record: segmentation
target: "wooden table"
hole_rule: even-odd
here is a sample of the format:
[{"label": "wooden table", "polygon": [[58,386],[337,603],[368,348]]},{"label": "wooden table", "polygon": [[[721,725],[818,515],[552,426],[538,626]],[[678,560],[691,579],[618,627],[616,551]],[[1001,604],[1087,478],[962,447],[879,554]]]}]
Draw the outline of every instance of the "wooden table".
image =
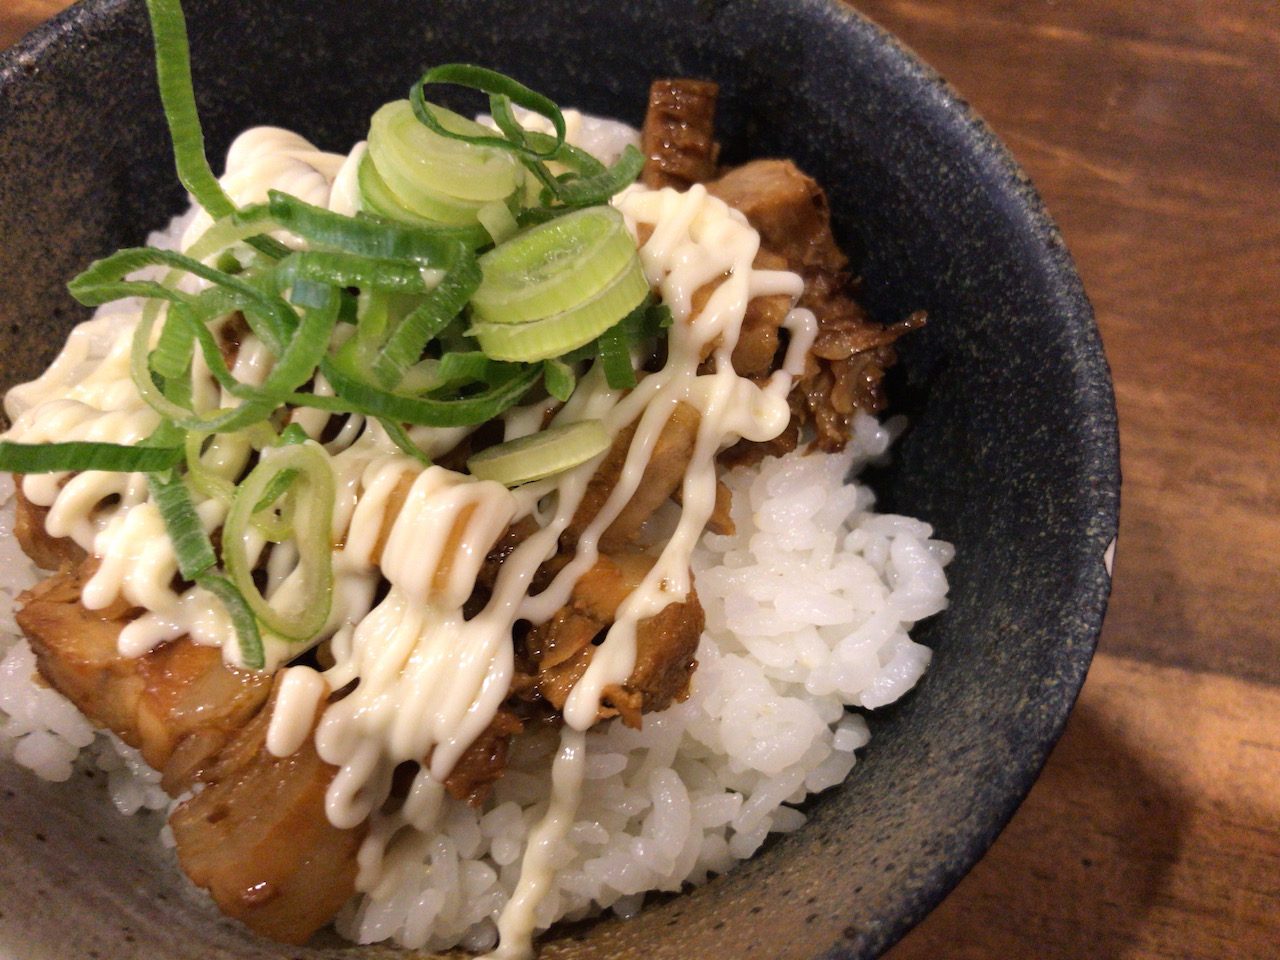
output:
[{"label": "wooden table", "polygon": [[[1115,377],[1122,431],[1124,496],[1114,595],[1098,656],[1065,735],[1035,789],[991,852],[938,910],[889,954],[891,960],[1280,958],[1280,480],[1280,5],[1274,0],[856,0],[859,8],[908,42],[983,114],[1031,174],[1063,230],[1094,303]],[[66,4],[65,0],[5,0],[0,12],[0,48]]]}]

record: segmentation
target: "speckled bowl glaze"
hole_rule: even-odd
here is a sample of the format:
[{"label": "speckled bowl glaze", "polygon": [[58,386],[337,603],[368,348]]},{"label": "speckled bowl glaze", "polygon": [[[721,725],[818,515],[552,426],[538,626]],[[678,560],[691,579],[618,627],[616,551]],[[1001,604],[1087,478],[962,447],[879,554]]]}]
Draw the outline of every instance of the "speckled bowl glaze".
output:
[{"label": "speckled bowl glaze", "polygon": [[[721,82],[724,158],[789,155],[828,188],[840,236],[859,259],[869,305],[882,320],[927,308],[930,325],[904,343],[893,399],[912,420],[892,466],[874,476],[884,508],[922,516],[957,546],[950,610],[920,627],[917,637],[937,650],[931,670],[914,694],[872,718],[873,742],[849,781],[810,803],[808,826],[768,845],[754,860],[703,888],[653,904],[635,921],[583,924],[549,938],[545,958],[871,958],[887,948],[943,897],[992,842],[1036,777],[1079,690],[1100,626],[1110,583],[1104,556],[1116,533],[1119,482],[1114,397],[1091,311],[1061,239],[1027,180],[994,137],[945,83],[883,32],[844,6],[818,0],[606,2],[340,0],[204,1],[189,4],[197,89],[216,165],[234,134],[251,123],[289,125],[327,148],[344,149],[364,133],[370,113],[433,62],[470,59],[513,73],[566,104],[639,123],[649,81],[656,75],[700,75]],[[182,206],[156,95],[145,11],[137,0],[91,0],[61,16],[0,59],[0,373],[5,385],[30,377],[52,358],[68,327],[85,314],[65,295],[64,281],[91,258],[136,242]],[[404,956],[327,941],[302,951],[257,942],[200,902],[154,842],[158,819],[117,817],[93,779],[49,786],[6,762],[0,770],[0,959],[9,960]]]}]

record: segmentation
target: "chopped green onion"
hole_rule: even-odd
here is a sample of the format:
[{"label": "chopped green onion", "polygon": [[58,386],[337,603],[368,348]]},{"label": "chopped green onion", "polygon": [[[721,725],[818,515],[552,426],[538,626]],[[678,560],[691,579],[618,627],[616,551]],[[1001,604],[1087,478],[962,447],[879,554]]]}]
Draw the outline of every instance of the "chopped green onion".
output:
[{"label": "chopped green onion", "polygon": [[68,290],[81,304],[95,306],[132,296],[190,304],[195,298],[160,282],[145,280],[125,280],[126,275],[145,266],[160,265],[181,272],[187,272],[221,288],[224,296],[242,311],[254,332],[278,356],[297,324],[297,316],[282,299],[267,294],[238,277],[224,273],[182,254],[150,248],[130,248],[96,261],[68,284]]},{"label": "chopped green onion", "polygon": [[208,163],[193,90],[188,39],[184,14],[180,0],[146,0],[153,30],[158,86],[163,108],[173,143],[178,178],[200,205],[216,220],[233,212],[235,207],[222,189]]},{"label": "chopped green onion", "polygon": [[460,236],[448,231],[440,231],[412,225],[365,218],[352,218],[306,203],[293,196],[273,190],[268,192],[270,216],[286,229],[316,246],[334,248],[369,257],[415,260],[425,266],[445,268],[455,260]]},{"label": "chopped green onion", "polygon": [[562,113],[554,102],[507,76],[496,71],[469,64],[454,63],[440,65],[427,71],[411,88],[410,99],[414,113],[418,120],[438,135],[464,141],[473,145],[503,149],[536,160],[550,159],[556,150],[539,151],[506,138],[486,135],[470,136],[447,129],[434,114],[423,93],[424,86],[435,83],[456,84],[507,98],[512,102],[544,117],[550,121],[555,131],[554,147],[558,148],[565,140],[566,130]]},{"label": "chopped green onion", "polygon": [[586,420],[545,430],[491,447],[470,458],[467,464],[472,475],[484,480],[492,480],[507,486],[515,486],[554,475],[586,462],[603,453],[610,447],[611,439],[600,420]]},{"label": "chopped green onion", "polygon": [[445,352],[438,363],[436,377],[441,385],[477,381],[487,381],[492,374],[491,367],[497,363],[480,351]]},{"label": "chopped green onion", "polygon": [[[591,154],[564,141],[547,158],[548,162],[561,164],[580,177],[593,177],[605,173],[607,168]],[[537,145],[543,150],[550,150],[554,145],[555,139],[541,132],[520,130],[526,143]],[[515,122],[512,116],[511,123]]]},{"label": "chopped green onion", "polygon": [[276,445],[282,446],[289,445],[294,445],[304,443],[311,439],[299,423],[290,423],[281,431]]},{"label": "chopped green onion", "polygon": [[426,466],[430,466],[432,462],[431,458],[413,442],[405,429],[399,424],[392,420],[385,418],[380,418],[379,423],[392,441],[402,452]]},{"label": "chopped green onion", "polygon": [[357,164],[357,179],[362,208],[362,217],[373,222],[404,224],[428,231],[434,235],[460,240],[473,250],[488,246],[492,241],[488,231],[479,222],[462,226],[446,226],[415,213],[399,201],[379,175],[367,153]]},{"label": "chopped green onion", "polygon": [[204,529],[183,478],[170,471],[149,473],[147,478],[152,500],[160,513],[177,559],[179,571],[184,579],[192,581],[216,565],[216,557],[209,537]]},{"label": "chopped green onion", "polygon": [[[234,395],[245,400],[239,406],[219,411],[211,416],[202,416],[172,401],[156,388],[152,378],[147,348],[158,312],[153,303],[145,310],[134,333],[130,369],[135,385],[143,399],[161,415],[187,430],[203,433],[232,432],[266,419],[296,388],[310,379],[327,350],[340,305],[339,295],[331,288],[325,288],[327,302],[323,306],[304,310],[297,332],[287,344],[261,387],[256,388],[237,383],[231,377],[212,334],[198,316],[189,310],[186,302],[171,303],[169,321],[189,324],[203,351],[207,365],[216,378]],[[221,310],[225,291],[205,291],[218,297],[204,304],[207,310]],[[296,324],[299,318],[289,310]]]},{"label": "chopped green onion", "polygon": [[630,352],[628,339],[622,329],[623,324],[619,323],[600,335],[597,341],[599,355],[608,386],[613,390],[634,388],[637,382]]},{"label": "chopped green onion", "polygon": [[635,309],[649,294],[648,282],[637,260],[614,282],[589,299],[563,312],[544,319],[526,323],[475,323],[468,332],[475,337],[484,351],[494,359],[524,362],[532,362],[562,355],[593,340]]},{"label": "chopped green onion", "polygon": [[[418,121],[409,100],[397,100],[383,105],[372,117],[368,141],[369,154],[383,180],[395,195],[412,209],[416,208],[414,198],[424,193],[433,198],[442,197],[458,201],[493,201],[506,199],[517,189],[523,176],[517,161],[508,151],[475,146],[469,141],[439,135]],[[491,132],[477,123],[431,103],[431,112],[449,132],[467,137],[491,136]]]},{"label": "chopped green onion", "polygon": [[621,214],[606,205],[579,210],[523,232],[480,257],[478,262],[484,278],[471,298],[478,320],[493,323],[522,323],[564,312],[596,295],[620,277],[627,268],[639,265],[636,243],[627,230]]},{"label": "chopped green onion", "polygon": [[265,653],[257,622],[244,596],[227,578],[213,573],[205,573],[195,579],[197,584],[220,600],[227,612],[236,633],[241,663],[246,669],[261,670],[265,667]]},{"label": "chopped green onion", "polygon": [[579,178],[561,182],[558,187],[544,187],[543,203],[547,203],[553,198],[570,207],[591,205],[603,203],[624,187],[634,182],[642,170],[644,163],[644,155],[632,145],[627,145],[612,166],[602,173],[589,177]]},{"label": "chopped green onion", "polygon": [[372,361],[373,373],[384,386],[396,387],[410,366],[419,360],[427,343],[444,329],[462,309],[481,281],[481,272],[476,262],[460,244],[456,262],[445,276],[418,307],[396,325]]},{"label": "chopped green onion", "polygon": [[[229,479],[213,471],[206,466],[203,459],[203,450],[205,442],[214,435],[189,431],[185,438],[185,455],[187,467],[187,478],[195,490],[212,499],[217,499],[229,505],[235,492],[235,484]],[[222,435],[222,442],[243,445],[241,452],[246,453],[250,444],[247,437],[240,433]]]},{"label": "chopped green onion", "polygon": [[477,214],[477,219],[489,234],[495,244],[499,244],[513,236],[519,229],[519,224],[508,206],[505,202],[494,201],[481,208]]},{"label": "chopped green onion", "polygon": [[[235,206],[223,190],[209,165],[192,82],[189,44],[184,13],[179,0],[146,0],[153,34],[158,88],[173,146],[176,171],[181,182],[211,217],[218,219],[233,213]],[[287,252],[287,248],[270,237],[251,237],[249,242],[262,252],[276,259]]]},{"label": "chopped green onion", "polygon": [[543,373],[544,385],[549,395],[562,402],[566,402],[572,394],[576,384],[576,376],[572,368],[561,359],[549,359],[543,362]]},{"label": "chopped green onion", "polygon": [[184,450],[179,446],[133,446],[91,441],[73,441],[54,443],[30,444],[1,440],[0,445],[0,470],[25,474],[94,470],[110,472],[152,472],[166,470],[181,462]]},{"label": "chopped green onion", "polygon": [[435,287],[439,278],[412,261],[380,258],[372,258],[346,252],[318,251],[294,252],[282,261],[277,269],[280,285],[284,287],[303,279],[319,286],[338,287],[353,287],[402,293],[425,294]]},{"label": "chopped green onion", "polygon": [[[335,493],[333,472],[323,448],[311,441],[302,444],[281,446],[264,451],[262,459],[237,490],[223,530],[223,560],[234,586],[238,589],[259,622],[272,633],[292,642],[312,640],[326,624],[332,601],[333,582],[331,532]],[[292,526],[298,549],[298,569],[290,576],[301,580],[288,609],[277,609],[258,589],[253,579],[253,566],[248,553],[247,532],[256,512],[280,475],[293,470],[295,477],[288,494],[293,498]]]},{"label": "chopped green onion", "polygon": [[166,323],[161,332],[156,348],[151,355],[151,366],[154,372],[169,380],[175,379],[187,373],[194,353],[195,337],[190,327],[182,323]]},{"label": "chopped green onion", "polygon": [[339,364],[327,362],[321,368],[340,398],[313,398],[305,394],[295,394],[289,402],[346,412],[356,412],[375,417],[391,419],[397,422],[438,427],[470,426],[490,420],[516,403],[534,385],[541,373],[540,368],[533,366],[520,369],[517,373],[479,393],[450,400],[406,396],[390,392],[367,383],[343,370]]}]

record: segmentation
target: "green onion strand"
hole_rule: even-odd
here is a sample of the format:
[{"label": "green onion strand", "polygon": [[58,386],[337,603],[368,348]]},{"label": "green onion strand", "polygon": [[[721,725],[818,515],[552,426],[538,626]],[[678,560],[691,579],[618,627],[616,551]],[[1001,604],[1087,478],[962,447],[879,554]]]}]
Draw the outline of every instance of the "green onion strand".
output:
[{"label": "green onion strand", "polygon": [[554,102],[502,73],[472,64],[452,63],[437,66],[427,71],[411,88],[410,99],[415,114],[419,120],[436,134],[480,146],[502,149],[537,160],[549,159],[555,151],[539,151],[503,137],[491,136],[474,136],[453,132],[444,127],[435,116],[425,98],[424,87],[431,84],[448,83],[475,89],[488,94],[508,97],[513,103],[540,115],[550,121],[556,133],[555,140],[556,148],[565,141],[566,131],[563,115]]},{"label": "green onion strand", "polygon": [[0,439],[0,470],[24,474],[93,470],[109,472],[150,472],[166,470],[178,464],[183,459],[183,449],[179,446],[133,446],[91,441],[72,441],[53,443],[28,444]]},{"label": "green onion strand", "polygon": [[392,441],[402,452],[426,466],[430,466],[432,462],[431,458],[420,448],[413,441],[403,426],[388,418],[379,418],[379,423]]},{"label": "green onion strand", "polygon": [[606,202],[611,196],[637,179],[644,165],[644,156],[635,146],[627,145],[613,165],[603,172],[596,175],[560,182],[556,189],[544,188],[543,204],[549,203],[552,196],[568,207],[590,206]]},{"label": "green onion strand", "polygon": [[206,573],[196,578],[196,583],[221,601],[231,621],[237,637],[241,663],[246,669],[261,670],[265,668],[265,651],[257,621],[243,595],[227,578],[217,574]]},{"label": "green onion strand", "polygon": [[549,395],[562,402],[566,402],[572,394],[576,384],[576,376],[572,368],[561,359],[550,359],[543,361],[543,373],[544,385]]},{"label": "green onion strand", "polygon": [[[223,560],[231,579],[262,626],[287,641],[302,642],[313,640],[326,624],[332,602],[333,576],[331,535],[335,488],[333,472],[327,455],[316,442],[279,446],[265,452],[259,463],[238,488],[226,520],[222,539]],[[249,552],[247,532],[262,503],[273,504],[278,478],[287,473],[293,473],[287,494],[293,501],[293,529],[298,551],[298,568],[290,575],[289,582],[298,581],[287,609],[279,609],[262,594],[253,580],[254,563]]]},{"label": "green onion strand", "polygon": [[425,228],[367,217],[348,217],[310,204],[273,189],[269,194],[268,208],[273,219],[290,232],[297,234],[314,246],[338,249],[366,257],[413,260],[424,266],[447,267],[455,259],[459,240],[445,231],[436,232]]},{"label": "green onion strand", "polygon": [[183,479],[172,471],[148,473],[147,478],[152,500],[159,510],[177,559],[179,571],[184,579],[192,581],[216,565],[216,557],[209,536],[205,531],[191,498],[190,493]]},{"label": "green onion strand", "polygon": [[600,359],[608,386],[612,389],[629,389],[635,387],[637,383],[630,353],[628,340],[620,322],[600,335],[596,341]]},{"label": "green onion strand", "polygon": [[124,279],[127,274],[146,266],[166,266],[175,271],[189,273],[223,289],[227,298],[241,309],[254,332],[278,356],[297,324],[297,318],[286,302],[259,289],[240,278],[218,270],[190,257],[175,252],[150,248],[128,248],[94,262],[67,285],[72,296],[86,306],[96,306],[130,296],[191,304],[195,298],[162,282]]},{"label": "green onion strand", "polygon": [[443,330],[461,311],[481,283],[481,271],[475,259],[459,244],[455,264],[419,307],[415,309],[396,325],[373,361],[373,373],[384,386],[393,387],[399,383],[410,366],[420,358],[427,343]]},{"label": "green onion strand", "polygon": [[365,382],[343,370],[339,364],[326,361],[322,366],[323,373],[350,409],[371,416],[391,419],[397,422],[437,427],[471,426],[490,420],[516,403],[534,384],[542,373],[539,366],[524,367],[509,378],[477,394],[450,400],[406,396],[390,392]]},{"label": "green onion strand", "polygon": [[184,14],[180,0],[146,0],[153,32],[159,92],[172,139],[178,178],[197,201],[215,220],[232,213],[235,207],[222,189],[208,162],[193,89],[188,38]]}]

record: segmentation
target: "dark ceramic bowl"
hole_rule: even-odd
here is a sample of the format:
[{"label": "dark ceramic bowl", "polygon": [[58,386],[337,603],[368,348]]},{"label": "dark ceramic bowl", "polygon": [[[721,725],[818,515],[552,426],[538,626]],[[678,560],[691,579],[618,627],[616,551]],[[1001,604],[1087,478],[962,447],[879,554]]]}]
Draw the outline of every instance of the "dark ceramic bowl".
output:
[{"label": "dark ceramic bowl", "polygon": [[[950,610],[919,627],[917,637],[937,651],[932,668],[914,694],[870,719],[875,738],[850,780],[810,803],[808,826],[771,844],[754,860],[699,890],[652,905],[635,921],[590,924],[550,938],[544,957],[872,957],[925,916],[986,850],[1033,782],[1066,719],[1090,661],[1110,585],[1105,555],[1116,533],[1119,478],[1113,393],[1089,305],[1057,231],[1025,177],[988,130],[945,83],[892,39],[844,6],[818,0],[607,2],[336,0],[204,0],[189,4],[197,90],[216,167],[235,132],[252,123],[289,125],[328,149],[343,149],[364,134],[369,114],[435,61],[470,60],[511,72],[566,104],[639,123],[652,76],[690,74],[717,79],[723,90],[720,130],[727,160],[789,155],[827,187],[842,240],[858,254],[870,307],[884,320],[924,307],[931,323],[904,343],[894,399],[912,421],[893,465],[875,478],[885,508],[922,516],[957,546]],[[65,294],[63,282],[91,258],[137,241],[182,206],[154,88],[150,41],[141,1],[91,0],[62,15],[0,60],[0,379],[6,385],[30,377],[52,358],[67,328],[85,314]],[[201,908],[151,841],[158,824],[117,817],[93,782],[49,786],[5,764],[0,863],[0,957],[9,960],[351,956],[362,951],[338,946],[292,951],[255,941]]]}]

